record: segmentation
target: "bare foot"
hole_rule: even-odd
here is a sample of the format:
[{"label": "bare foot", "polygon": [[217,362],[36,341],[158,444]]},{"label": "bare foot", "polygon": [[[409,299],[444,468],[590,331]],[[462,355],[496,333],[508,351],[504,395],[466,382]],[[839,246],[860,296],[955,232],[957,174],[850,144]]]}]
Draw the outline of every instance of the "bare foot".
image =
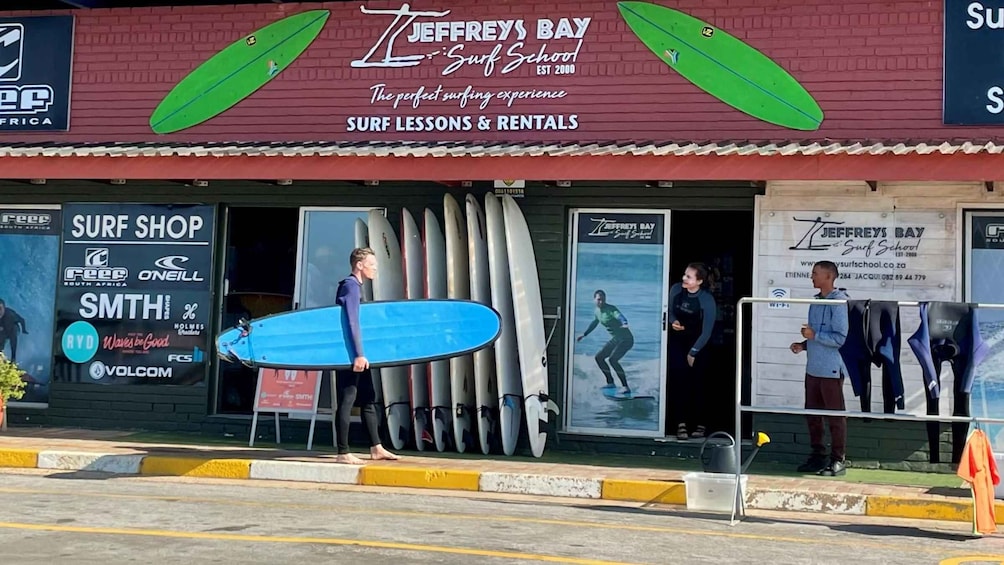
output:
[{"label": "bare foot", "polygon": [[399,460],[400,457],[388,451],[381,446],[372,447],[370,451],[372,460]]},{"label": "bare foot", "polygon": [[339,454],[334,461],[337,463],[343,464],[358,465],[364,465],[365,461],[359,458],[352,454]]}]

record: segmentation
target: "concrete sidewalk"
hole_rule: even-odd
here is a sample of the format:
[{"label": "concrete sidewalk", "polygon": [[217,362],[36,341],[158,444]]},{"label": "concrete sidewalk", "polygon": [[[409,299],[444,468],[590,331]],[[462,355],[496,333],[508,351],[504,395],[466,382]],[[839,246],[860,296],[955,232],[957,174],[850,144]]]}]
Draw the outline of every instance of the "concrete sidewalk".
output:
[{"label": "concrete sidewalk", "polygon": [[[523,459],[451,459],[408,455],[399,462],[376,462],[362,466],[334,464],[332,454],[282,449],[208,445],[187,445],[128,442],[129,432],[58,429],[12,428],[0,436],[0,466],[76,471],[84,470],[121,474],[272,480],[474,491],[687,505],[684,471],[549,463]],[[750,474],[746,491],[747,508],[903,518],[972,521],[972,505],[968,489],[953,489],[862,484],[831,479],[797,478]],[[997,522],[1004,525],[1004,503],[997,502]]]}]

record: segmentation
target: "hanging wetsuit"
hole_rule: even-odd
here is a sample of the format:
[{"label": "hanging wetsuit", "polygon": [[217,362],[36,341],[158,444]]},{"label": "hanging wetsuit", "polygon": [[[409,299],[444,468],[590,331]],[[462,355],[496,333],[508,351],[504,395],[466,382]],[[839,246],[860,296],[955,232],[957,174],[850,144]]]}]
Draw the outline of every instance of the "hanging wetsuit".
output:
[{"label": "hanging wetsuit", "polygon": [[904,388],[900,364],[901,330],[898,303],[890,301],[850,300],[848,304],[848,335],[839,352],[845,363],[855,396],[860,398],[861,411],[871,412],[871,364],[882,368],[883,410],[887,413],[894,413],[897,408],[901,410],[905,408]]},{"label": "hanging wetsuit", "polygon": [[[988,353],[989,348],[980,335],[977,313],[971,303],[921,302],[920,307],[920,327],[907,341],[919,360],[923,375],[927,397],[927,415],[939,415],[939,401],[941,389],[940,374],[943,363],[947,360],[951,365],[954,376],[954,405],[953,416],[970,416],[970,394],[975,374],[975,369]],[[969,425],[967,422],[952,422],[952,463],[960,462]],[[940,422],[928,422],[927,427],[931,463],[940,463],[939,439],[940,435]]]}]

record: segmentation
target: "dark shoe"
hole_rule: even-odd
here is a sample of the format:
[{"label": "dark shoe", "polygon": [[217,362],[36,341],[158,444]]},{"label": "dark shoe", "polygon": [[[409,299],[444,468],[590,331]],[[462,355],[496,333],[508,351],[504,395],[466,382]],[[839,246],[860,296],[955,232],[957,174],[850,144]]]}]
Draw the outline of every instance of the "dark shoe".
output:
[{"label": "dark shoe", "polygon": [[822,476],[842,476],[846,474],[846,467],[844,461],[838,460],[832,460],[824,469],[820,470],[818,474]]},{"label": "dark shoe", "polygon": [[696,439],[704,438],[706,433],[706,428],[702,425],[698,425],[694,432],[690,434],[690,437]]},{"label": "dark shoe", "polygon": [[682,423],[678,425],[677,436],[678,440],[689,440],[689,435],[687,431],[686,425]]},{"label": "dark shoe", "polygon": [[795,469],[800,473],[818,473],[827,468],[829,463],[825,457],[813,455],[808,458],[808,460]]}]

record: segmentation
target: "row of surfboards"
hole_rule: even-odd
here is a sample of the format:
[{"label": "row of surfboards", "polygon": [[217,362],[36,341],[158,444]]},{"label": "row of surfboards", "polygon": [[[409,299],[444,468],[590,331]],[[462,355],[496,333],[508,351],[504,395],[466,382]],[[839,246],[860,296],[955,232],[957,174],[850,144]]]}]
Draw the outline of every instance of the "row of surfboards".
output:
[{"label": "row of surfboards", "polygon": [[410,299],[467,299],[491,306],[501,315],[501,333],[496,343],[475,353],[422,364],[382,368],[373,372],[376,387],[381,393],[390,438],[395,449],[402,449],[411,437],[418,450],[424,450],[429,437],[438,452],[454,447],[459,453],[480,448],[485,455],[500,443],[505,455],[514,454],[524,414],[532,454],[537,458],[545,451],[547,414],[558,409],[547,395],[546,343],[538,278],[531,237],[524,216],[512,196],[487,193],[482,207],[474,195],[466,194],[464,211],[452,194],[444,195],[443,228],[432,210],[425,208],[421,228],[408,209],[402,209],[400,240],[387,217],[379,210],[370,211],[366,222],[356,220],[355,246],[372,248],[378,257],[378,275],[364,291],[375,301]]}]

